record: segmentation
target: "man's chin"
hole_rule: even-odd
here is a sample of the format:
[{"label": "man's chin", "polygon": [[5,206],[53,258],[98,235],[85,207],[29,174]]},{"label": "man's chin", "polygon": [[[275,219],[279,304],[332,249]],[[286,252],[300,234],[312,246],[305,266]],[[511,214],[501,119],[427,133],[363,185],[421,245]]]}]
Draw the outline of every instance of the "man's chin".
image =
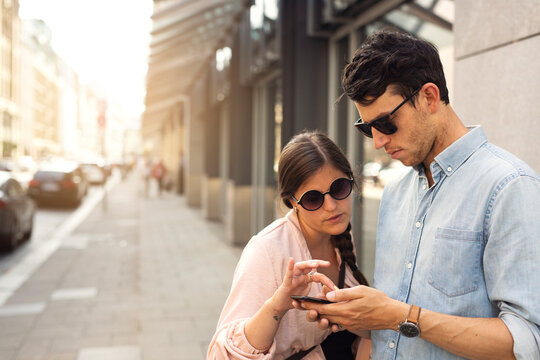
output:
[{"label": "man's chin", "polygon": [[399,161],[405,166],[414,167],[422,163],[421,162],[415,159],[410,158],[406,158],[404,159],[400,159]]}]

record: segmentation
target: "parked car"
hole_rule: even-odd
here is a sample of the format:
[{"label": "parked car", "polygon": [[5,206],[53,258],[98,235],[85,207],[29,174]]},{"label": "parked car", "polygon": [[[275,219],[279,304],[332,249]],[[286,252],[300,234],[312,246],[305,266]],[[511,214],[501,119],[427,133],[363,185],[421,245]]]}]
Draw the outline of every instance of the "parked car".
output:
[{"label": "parked car", "polygon": [[15,167],[11,172],[14,178],[19,181],[24,190],[27,191],[28,185],[30,181],[35,173],[37,169],[37,165],[33,158],[29,156],[22,156],[17,158],[15,162]]},{"label": "parked car", "polygon": [[30,238],[32,233],[34,216],[36,208],[34,201],[26,194],[21,185],[9,172],[0,171],[0,247],[4,250],[12,250],[22,241]]},{"label": "parked car", "polygon": [[379,172],[381,170],[382,166],[379,162],[368,162],[363,166],[362,170],[362,174],[363,180],[371,182],[375,184],[379,183],[378,182],[378,178]]},{"label": "parked car", "polygon": [[14,160],[10,158],[1,158],[0,161],[0,171],[12,171],[15,167],[16,165]]},{"label": "parked car", "polygon": [[88,189],[88,183],[81,169],[76,163],[66,162],[61,162],[45,165],[40,167],[29,184],[28,190],[28,194],[39,203],[50,202],[54,204],[68,204],[74,206],[78,206],[86,194]]},{"label": "parked car", "polygon": [[87,180],[91,184],[97,184],[101,185],[105,183],[107,179],[107,171],[102,167],[101,167],[96,163],[84,163],[80,165],[80,166]]}]

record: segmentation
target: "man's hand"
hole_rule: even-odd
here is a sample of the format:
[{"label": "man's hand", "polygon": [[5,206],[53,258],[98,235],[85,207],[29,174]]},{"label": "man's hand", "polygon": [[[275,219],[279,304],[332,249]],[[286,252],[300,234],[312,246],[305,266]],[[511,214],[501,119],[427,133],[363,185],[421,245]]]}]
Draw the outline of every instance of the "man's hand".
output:
[{"label": "man's hand", "polygon": [[325,305],[303,302],[305,303],[299,304],[301,308],[308,310],[306,317],[309,322],[318,321],[319,327],[323,329],[328,328],[332,323],[332,330],[335,331],[339,330],[338,325],[348,330],[368,330],[391,329],[397,330],[398,324],[406,318],[409,305],[392,299],[379,290],[365,286],[360,285],[352,288],[331,291],[326,294],[327,299],[337,303]]}]

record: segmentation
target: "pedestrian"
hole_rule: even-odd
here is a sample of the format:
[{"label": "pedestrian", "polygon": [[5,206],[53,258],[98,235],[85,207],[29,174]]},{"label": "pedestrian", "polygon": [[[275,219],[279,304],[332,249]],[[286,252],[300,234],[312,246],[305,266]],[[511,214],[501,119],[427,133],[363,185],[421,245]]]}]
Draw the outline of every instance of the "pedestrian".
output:
[{"label": "pedestrian", "polygon": [[183,194],[184,190],[183,189],[184,166],[184,160],[183,151],[180,151],[179,157],[178,168],[177,193],[179,194]]},{"label": "pedestrian", "polygon": [[152,162],[150,158],[145,158],[144,161],[143,175],[144,183],[144,196],[147,197],[149,196],[150,188],[150,182],[152,170]]},{"label": "pedestrian", "polygon": [[405,34],[386,30],[372,34],[356,53],[344,71],[342,82],[345,92],[353,101],[361,117],[355,125],[379,149],[383,148],[392,157],[411,167],[409,171],[385,187],[380,206],[373,288],[362,286],[327,293],[327,298],[341,303],[329,305],[302,304],[310,321],[318,321],[321,328],[331,327],[335,331],[338,324],[347,329],[371,330],[372,359],[454,359],[463,358],[540,359],[540,176],[522,161],[488,141],[481,126],[466,127],[450,105],[443,70],[437,50],[432,44]]},{"label": "pedestrian", "polygon": [[321,330],[306,320],[303,313],[292,309],[291,295],[307,295],[316,296],[322,294],[322,284],[312,282],[326,273],[327,285],[335,283],[342,287],[353,286],[368,283],[357,267],[350,223],[352,204],[351,194],[354,184],[354,178],[350,165],[342,151],[325,134],[318,132],[305,132],[294,137],[284,148],[278,164],[279,192],[283,204],[291,209],[284,217],[275,221],[252,238],[245,247],[235,271],[232,287],[221,314],[216,331],[208,351],[208,359],[336,359],[345,360],[354,358],[359,343],[364,352],[358,351],[356,359],[364,359],[361,354],[369,355],[369,340],[360,340],[358,334],[346,331],[334,334],[329,330]]},{"label": "pedestrian", "polygon": [[152,177],[156,180],[158,187],[158,194],[161,195],[161,193],[164,187],[165,169],[165,167],[162,162],[161,159],[157,159],[152,168]]}]

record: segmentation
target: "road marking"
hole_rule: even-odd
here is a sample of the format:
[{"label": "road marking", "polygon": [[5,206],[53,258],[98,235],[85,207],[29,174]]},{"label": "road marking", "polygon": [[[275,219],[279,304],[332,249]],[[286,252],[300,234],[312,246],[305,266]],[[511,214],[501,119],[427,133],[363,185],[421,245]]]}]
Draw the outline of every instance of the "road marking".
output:
[{"label": "road marking", "polygon": [[[32,275],[34,271],[46,261],[59,247],[64,241],[88,216],[98,203],[103,199],[105,192],[101,188],[100,191],[95,192],[75,211],[61,224],[50,240],[45,242],[31,252],[0,278],[0,307],[4,304],[15,291]],[[120,180],[120,176],[117,175],[112,177],[106,186],[106,191],[110,191]]]},{"label": "road marking", "polygon": [[45,303],[34,303],[32,304],[25,304],[9,305],[0,307],[0,317],[12,316],[29,315],[34,315],[42,312],[45,307]]},{"label": "road marking", "polygon": [[96,297],[97,293],[98,293],[97,288],[93,287],[88,288],[71,288],[59,289],[55,291],[51,294],[51,300],[71,300],[84,299]]}]

